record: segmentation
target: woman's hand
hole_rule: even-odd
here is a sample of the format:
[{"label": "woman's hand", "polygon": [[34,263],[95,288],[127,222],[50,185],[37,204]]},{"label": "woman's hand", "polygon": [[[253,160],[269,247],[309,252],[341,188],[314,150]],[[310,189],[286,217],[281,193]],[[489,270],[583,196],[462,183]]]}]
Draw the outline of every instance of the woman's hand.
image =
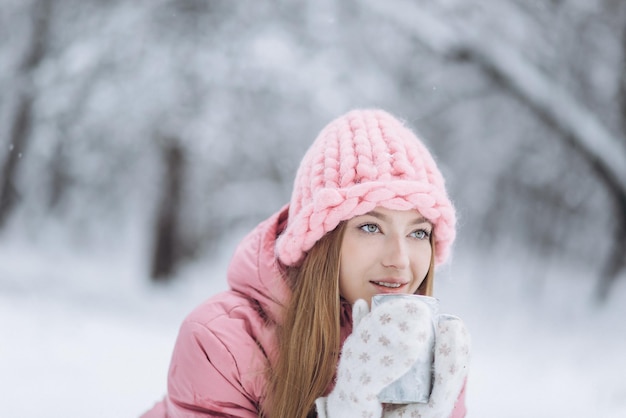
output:
[{"label": "woman's hand", "polygon": [[459,318],[449,315],[439,315],[436,336],[434,359],[434,374],[433,387],[428,404],[417,403],[405,405],[385,405],[383,417],[387,418],[400,417],[443,418],[449,418],[454,408],[467,376],[469,359],[470,343],[469,335],[464,324]]},{"label": "woman's hand", "polygon": [[400,299],[390,301],[378,307],[370,313],[366,301],[358,300],[353,307],[353,332],[345,341],[342,351],[338,369],[336,385],[327,398],[320,398],[316,403],[318,416],[322,418],[381,417],[383,413],[383,405],[377,398],[382,389],[405,374],[417,360],[430,354],[428,347],[432,347],[435,334],[430,308],[423,302],[415,299]]}]

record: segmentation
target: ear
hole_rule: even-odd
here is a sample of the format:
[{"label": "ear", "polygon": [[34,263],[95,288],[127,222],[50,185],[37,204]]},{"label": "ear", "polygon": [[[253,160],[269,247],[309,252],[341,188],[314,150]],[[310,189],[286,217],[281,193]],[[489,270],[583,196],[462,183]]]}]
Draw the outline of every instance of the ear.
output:
[{"label": "ear", "polygon": [[356,328],[361,321],[370,311],[368,304],[364,299],[359,299],[354,303],[352,311],[353,328]]}]

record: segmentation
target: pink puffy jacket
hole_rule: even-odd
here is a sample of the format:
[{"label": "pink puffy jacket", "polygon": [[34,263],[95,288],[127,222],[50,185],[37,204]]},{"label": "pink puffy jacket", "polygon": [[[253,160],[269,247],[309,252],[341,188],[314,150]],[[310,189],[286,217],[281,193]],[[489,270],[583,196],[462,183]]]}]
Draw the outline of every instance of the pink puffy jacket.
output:
[{"label": "pink puffy jacket", "polygon": [[[281,317],[289,292],[277,269],[274,247],[276,236],[283,228],[287,218],[286,206],[254,229],[238,246],[228,271],[230,290],[214,296],[195,309],[182,323],[171,360],[169,371],[167,396],[141,418],[179,418],[234,417],[257,418],[265,396],[266,372],[276,355],[275,331]],[[350,308],[344,306],[342,324],[342,339],[351,333]],[[465,416],[464,389],[450,418],[461,418]]]}]

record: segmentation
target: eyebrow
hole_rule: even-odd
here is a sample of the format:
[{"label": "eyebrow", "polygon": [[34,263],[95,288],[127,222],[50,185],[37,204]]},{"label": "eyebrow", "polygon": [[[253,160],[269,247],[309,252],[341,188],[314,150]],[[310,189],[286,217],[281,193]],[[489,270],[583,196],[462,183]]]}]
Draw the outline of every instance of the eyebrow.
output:
[{"label": "eyebrow", "polygon": [[[372,216],[379,219],[383,221],[389,221],[389,220],[388,216],[375,210],[370,211],[361,216],[363,216],[367,215]],[[427,223],[431,224],[431,222],[424,217],[420,215],[411,222],[410,224],[416,224]]]}]

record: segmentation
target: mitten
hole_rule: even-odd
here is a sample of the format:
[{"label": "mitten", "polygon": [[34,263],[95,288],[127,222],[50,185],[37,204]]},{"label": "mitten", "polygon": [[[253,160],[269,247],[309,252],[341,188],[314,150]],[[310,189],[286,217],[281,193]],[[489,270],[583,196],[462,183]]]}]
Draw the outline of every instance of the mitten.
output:
[{"label": "mitten", "polygon": [[428,404],[418,403],[403,405],[385,405],[384,418],[403,417],[438,418],[449,418],[453,410],[467,376],[470,350],[470,338],[464,323],[457,317],[450,315],[439,315],[436,333],[433,372],[433,386]]},{"label": "mitten", "polygon": [[427,356],[429,351],[426,347],[432,347],[434,336],[433,320],[430,308],[423,302],[416,299],[402,299],[398,298],[381,305],[370,313],[366,302],[362,300],[356,301],[353,308],[353,332],[346,340],[342,349],[337,374],[336,385],[327,398],[321,398],[315,401],[319,418],[381,418],[384,407],[377,397],[382,389],[405,374],[419,358]]}]

